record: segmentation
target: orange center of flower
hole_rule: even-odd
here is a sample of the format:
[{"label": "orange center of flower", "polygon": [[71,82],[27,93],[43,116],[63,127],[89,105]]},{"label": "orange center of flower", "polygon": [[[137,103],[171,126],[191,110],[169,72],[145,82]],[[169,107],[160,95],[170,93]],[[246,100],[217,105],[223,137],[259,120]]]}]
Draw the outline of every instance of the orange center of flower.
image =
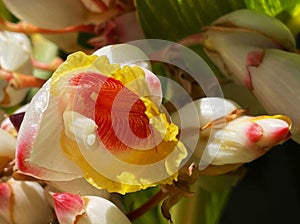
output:
[{"label": "orange center of flower", "polygon": [[149,120],[145,113],[146,107],[136,94],[127,88],[119,81],[113,78],[105,76],[101,74],[93,72],[84,72],[72,77],[69,82],[70,86],[75,90],[73,97],[73,106],[72,110],[82,114],[87,117],[95,120],[98,127],[97,130],[98,136],[100,140],[108,150],[115,151],[124,151],[130,146],[138,144],[137,140],[147,138],[151,133],[149,124]]}]

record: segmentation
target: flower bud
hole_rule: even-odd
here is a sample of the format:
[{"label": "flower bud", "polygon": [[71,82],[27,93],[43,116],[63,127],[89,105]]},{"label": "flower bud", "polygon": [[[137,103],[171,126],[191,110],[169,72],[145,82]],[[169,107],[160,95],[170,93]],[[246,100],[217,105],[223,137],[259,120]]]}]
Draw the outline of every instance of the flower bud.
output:
[{"label": "flower bud", "polygon": [[300,129],[299,112],[296,107],[300,102],[300,85],[299,72],[300,56],[295,51],[295,41],[293,36],[286,26],[277,19],[255,11],[247,10],[239,10],[223,16],[216,20],[203,34],[203,45],[207,54],[210,58],[219,68],[222,73],[239,84],[245,85],[257,98],[268,113],[273,114],[284,114],[288,116],[292,119],[293,125],[291,130],[293,139],[300,142]]},{"label": "flower bud", "polygon": [[17,181],[11,178],[8,182],[4,182],[0,183],[0,220],[6,220],[0,223],[25,224],[37,224],[46,223],[50,222],[52,215],[52,211],[51,207],[47,203],[43,188],[39,184],[35,182],[23,181]]},{"label": "flower bud", "polygon": [[[212,23],[212,25],[218,27],[223,28],[221,27],[227,28],[232,31],[236,30],[242,32],[259,33],[278,43],[281,47],[289,51],[295,51],[295,40],[289,29],[280,21],[272,17],[260,12],[247,9],[241,9],[224,15],[219,18]],[[253,42],[254,46],[257,43]]]},{"label": "flower bud", "polygon": [[300,55],[295,53],[272,49],[264,50],[263,59],[259,65],[249,67],[249,71],[251,75],[252,84],[253,88],[252,92],[264,107],[269,114],[284,114],[290,117],[293,123],[291,131],[293,140],[294,140],[300,143],[300,119],[299,115],[300,95]]},{"label": "flower bud", "polygon": [[[217,166],[231,164],[240,164],[249,162],[263,155],[270,148],[287,140],[290,135],[289,131],[291,124],[290,119],[282,115],[270,116],[261,116],[253,117],[243,115],[242,110],[237,110],[238,106],[233,102],[220,98],[203,98],[183,107],[172,116],[172,120],[181,127],[181,134],[180,139],[193,154],[190,161],[199,163],[200,168],[206,168],[209,164]],[[199,117],[198,121],[188,119],[191,115],[194,106]]]},{"label": "flower bud", "polygon": [[279,116],[260,116],[256,117],[246,116],[242,116],[229,122],[224,128],[220,129],[212,127],[210,135],[210,139],[205,147],[204,142],[195,149],[197,150],[205,150],[202,159],[202,163],[210,162],[214,165],[220,165],[251,162],[266,153],[270,148],[287,140],[289,136],[290,122],[286,117],[278,115]]},{"label": "flower bud", "polygon": [[123,224],[129,224],[131,223],[122,211],[121,211],[111,202],[103,198],[95,196],[84,196],[80,197],[79,195],[67,193],[53,193],[54,207],[58,220],[62,224],[99,224],[97,223],[106,224],[116,224],[114,223]]},{"label": "flower bud", "polygon": [[[194,101],[184,106],[174,113],[171,116],[172,121],[176,124],[180,126],[180,139],[182,139],[185,146],[191,150],[196,146],[198,139],[199,128],[216,119],[227,116],[233,111],[241,107],[238,104],[230,100],[217,97],[205,97],[207,98],[202,98]],[[208,133],[204,129],[201,135],[203,132]]]},{"label": "flower bud", "polygon": [[27,36],[23,34],[18,33],[14,33],[6,31],[2,31],[0,34],[0,65],[1,69],[0,74],[0,105],[5,107],[9,107],[14,106],[21,102],[24,98],[29,88],[23,88],[17,89],[13,86],[9,84],[15,78],[13,72],[17,72],[21,73],[30,74],[32,73],[32,69],[30,53],[31,49],[30,42]]},{"label": "flower bud", "polygon": [[267,48],[284,49],[290,51],[295,51],[295,41],[289,30],[278,20],[274,18],[258,12],[244,9],[235,11],[217,19],[203,34],[203,44],[205,51],[209,57],[219,68],[223,74],[241,84],[245,85],[250,89],[252,89],[251,77],[248,70],[248,65],[251,64],[259,63],[261,59],[259,56],[264,56],[261,54],[251,54],[251,52],[261,52]]}]

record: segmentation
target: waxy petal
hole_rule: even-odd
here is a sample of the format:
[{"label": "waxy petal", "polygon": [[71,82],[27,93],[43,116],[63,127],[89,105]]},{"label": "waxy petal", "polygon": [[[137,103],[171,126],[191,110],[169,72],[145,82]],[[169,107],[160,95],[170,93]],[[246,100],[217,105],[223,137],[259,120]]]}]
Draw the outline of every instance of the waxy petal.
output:
[{"label": "waxy petal", "polygon": [[78,73],[82,71],[95,71],[99,72],[104,75],[108,76],[121,67],[117,64],[110,64],[108,58],[104,56],[100,57],[93,55],[88,56],[82,52],[77,52],[68,56],[67,60],[64,62],[63,66],[60,66],[55,72],[52,77],[51,94],[55,95],[59,95],[69,79],[74,75],[74,72]]},{"label": "waxy petal", "polygon": [[[19,72],[25,74],[32,74],[32,68],[30,54],[31,49],[29,40],[27,36],[23,34],[19,34],[6,31],[1,31],[0,34],[0,68],[10,72]],[[0,102],[1,106],[8,107],[14,106],[21,102],[24,98],[29,88],[23,88],[17,89],[8,84],[10,80],[0,80]],[[13,77],[9,78],[13,80]]]},{"label": "waxy petal", "polygon": [[[82,5],[81,0],[76,0],[56,1],[58,0],[50,1],[45,1],[35,2],[24,4],[24,1],[20,0],[3,0],[8,9],[17,17],[22,20],[35,25],[43,28],[54,29],[58,29],[70,26],[81,24],[85,22],[86,18],[85,12],[87,12],[86,8]],[[34,4],[34,7],[31,5]]]},{"label": "waxy petal", "polygon": [[242,10],[237,10],[222,16],[213,22],[212,25],[220,27],[233,28],[237,29],[242,28],[255,31],[274,40],[282,46],[287,50],[291,51],[295,51],[295,39],[290,31],[280,20],[274,19],[274,17],[268,15],[261,12],[256,11],[247,9],[240,9]]},{"label": "waxy petal", "polygon": [[0,34],[0,46],[1,54],[0,58],[1,68],[9,71],[13,71],[30,74],[32,71],[31,61],[30,56],[31,49],[30,42],[28,38],[25,34],[14,33],[6,31],[1,31]]},{"label": "waxy petal", "polygon": [[52,181],[47,183],[47,187],[48,185],[51,192],[68,192],[74,194],[78,194],[82,196],[87,195],[99,196],[108,199],[110,198],[110,194],[105,190],[102,190],[94,187],[90,184],[83,178],[73,179],[75,180],[65,181]]},{"label": "waxy petal", "polygon": [[47,223],[51,220],[52,216],[52,210],[47,201],[45,195],[44,190],[41,185],[35,182],[25,181],[16,181],[12,179],[6,183],[4,182],[0,183],[0,215],[6,222],[4,223],[29,224],[34,224]]},{"label": "waxy petal", "polygon": [[209,57],[219,68],[224,75],[240,84],[247,86],[250,89],[252,89],[251,82],[251,78],[247,69],[247,64],[248,56],[249,52],[262,51],[263,48],[280,48],[280,45],[271,39],[256,32],[235,30],[234,28],[231,30],[221,30],[212,28],[204,33],[204,37],[203,44],[205,51]]},{"label": "waxy petal", "polygon": [[47,180],[65,180],[77,178],[82,175],[75,165],[68,160],[61,151],[59,143],[60,133],[62,130],[63,123],[57,102],[57,98],[53,97],[50,98],[50,86],[51,80],[49,80],[33,98],[27,110],[18,135],[16,150],[16,165],[19,170],[35,177]]},{"label": "waxy petal", "polygon": [[77,222],[78,216],[80,216],[84,214],[85,213],[84,208],[84,201],[79,195],[67,193],[55,193],[53,194],[54,204],[54,208],[58,219],[60,223],[70,224],[75,223]]},{"label": "waxy petal", "polygon": [[[86,210],[86,216],[81,216],[78,221],[78,224],[87,224],[85,223],[94,224],[100,223],[107,224],[113,224],[117,223],[122,224],[131,224],[131,223],[124,213],[116,206],[111,202],[103,198],[94,196],[87,196],[83,197],[87,202],[85,210]],[[101,209],[101,212],[98,211]]]},{"label": "waxy petal", "polygon": [[[221,118],[228,115],[232,112],[241,107],[236,103],[228,99],[225,99],[217,97],[206,97],[194,101],[186,105],[181,108],[176,112],[171,115],[172,121],[180,127],[181,135],[180,139],[189,150],[193,150],[198,142],[198,134],[200,134],[200,128],[206,125],[210,122],[216,119]],[[204,130],[201,135],[208,132]]]},{"label": "waxy petal", "polygon": [[[139,48],[129,44],[114,44],[116,45],[111,45],[105,46],[99,49],[93,53],[93,55],[102,56],[104,55],[109,59],[110,63],[114,63],[119,64],[122,66],[129,65],[137,65],[146,69],[151,70],[151,65],[149,62],[149,57],[142,51]],[[120,54],[120,52],[126,52],[126,54]]]},{"label": "waxy petal", "polygon": [[300,55],[283,51],[272,49],[265,50],[263,59],[259,66],[253,66],[249,67],[253,88],[253,93],[264,107],[269,114],[284,114],[290,117],[293,123],[291,131],[292,133],[292,138],[298,142],[300,142],[300,122],[298,105],[300,105]]},{"label": "waxy petal", "polygon": [[[156,75],[151,72],[151,65],[148,56],[142,51],[139,48],[129,44],[118,44],[114,45],[110,45],[103,47],[99,49],[92,54],[100,56],[104,55],[107,56],[110,62],[120,64],[122,67],[128,65],[138,65],[143,69],[149,90],[150,90],[150,96],[153,101],[159,106],[162,100],[162,91],[160,81]],[[126,52],[126,54],[120,54],[120,52]]]},{"label": "waxy petal", "polygon": [[95,196],[85,196],[81,197],[77,195],[66,193],[58,193],[53,195],[54,201],[55,206],[54,206],[56,214],[60,223],[73,224],[99,224],[97,223],[106,224],[113,224],[117,223],[124,224],[129,224],[131,223],[128,219],[125,214],[120,211],[113,203],[103,198]]},{"label": "waxy petal", "polygon": [[222,129],[216,129],[212,128],[210,138],[207,145],[201,146],[195,150],[205,150],[202,159],[201,157],[202,162],[209,161],[213,165],[237,164],[250,162],[258,158],[267,152],[270,148],[287,140],[290,136],[290,132],[289,132],[291,124],[289,118],[280,115],[276,116],[257,116],[259,117],[242,116],[231,121]]},{"label": "waxy petal", "polygon": [[11,219],[10,204],[11,203],[10,201],[12,194],[10,186],[6,183],[4,182],[0,182],[0,218],[6,221],[3,223],[9,223],[12,218]]}]

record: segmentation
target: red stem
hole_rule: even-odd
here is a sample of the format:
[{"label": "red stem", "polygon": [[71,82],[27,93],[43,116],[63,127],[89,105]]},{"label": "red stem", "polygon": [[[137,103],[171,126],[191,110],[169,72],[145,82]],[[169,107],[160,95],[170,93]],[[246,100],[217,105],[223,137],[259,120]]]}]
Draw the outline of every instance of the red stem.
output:
[{"label": "red stem", "polygon": [[84,25],[72,26],[61,29],[54,30],[41,28],[24,22],[20,22],[16,24],[14,23],[9,22],[0,17],[0,28],[8,31],[15,32],[20,32],[26,34],[40,33],[45,34],[58,34],[62,33],[79,32],[95,33],[96,31],[95,25]]},{"label": "red stem", "polygon": [[63,60],[59,58],[55,58],[52,62],[48,63],[43,62],[39,61],[35,60],[37,59],[31,58],[32,63],[34,67],[42,70],[51,71],[55,71],[59,66],[60,65],[63,63]]},{"label": "red stem", "polygon": [[138,218],[156,206],[165,198],[168,196],[168,193],[165,193],[161,190],[155,194],[151,199],[144,204],[142,205],[138,208],[134,210],[127,214],[127,218],[128,217],[130,221],[132,221]]},{"label": "red stem", "polygon": [[203,43],[203,34],[201,33],[197,33],[199,34],[194,34],[186,37],[180,40],[180,41],[177,43],[185,46],[189,46],[201,44]]}]

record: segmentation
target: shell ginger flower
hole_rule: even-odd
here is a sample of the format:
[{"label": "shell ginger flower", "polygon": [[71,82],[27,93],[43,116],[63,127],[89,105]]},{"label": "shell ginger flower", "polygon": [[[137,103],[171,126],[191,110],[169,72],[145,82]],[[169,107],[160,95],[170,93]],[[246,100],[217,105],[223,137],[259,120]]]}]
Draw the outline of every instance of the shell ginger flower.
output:
[{"label": "shell ginger flower", "polygon": [[[159,82],[153,73],[138,66],[125,66],[121,68],[119,64],[110,64],[106,56],[100,56],[94,55],[88,56],[80,51],[69,56],[48,81],[34,97],[26,113],[18,135],[17,144],[16,166],[22,172],[40,179],[55,181],[65,181],[83,177],[95,187],[113,192],[125,193],[135,191],[159,184],[172,183],[177,177],[177,171],[187,153],[185,147],[176,137],[178,133],[178,128],[174,123],[169,123],[165,114],[159,112],[159,103],[156,96]],[[153,94],[156,101],[152,100]]]},{"label": "shell ginger flower", "polygon": [[[193,151],[190,161],[196,163],[205,174],[214,175],[227,172],[241,165],[252,161],[260,157],[266,153],[274,146],[282,143],[290,137],[291,121],[289,117],[282,115],[272,115],[249,116],[244,113],[236,103],[230,100],[216,97],[207,97],[195,101],[180,108],[177,112],[172,115],[172,121],[180,126],[182,135],[181,139],[189,151]],[[198,121],[192,119],[195,112],[198,114]],[[183,122],[189,120],[188,122]]]}]

